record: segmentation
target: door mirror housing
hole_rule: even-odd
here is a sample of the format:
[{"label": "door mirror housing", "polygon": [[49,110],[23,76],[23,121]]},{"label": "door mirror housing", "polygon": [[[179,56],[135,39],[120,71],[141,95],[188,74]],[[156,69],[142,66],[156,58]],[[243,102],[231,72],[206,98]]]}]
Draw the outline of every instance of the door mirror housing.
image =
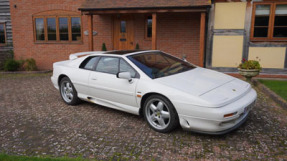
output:
[{"label": "door mirror housing", "polygon": [[117,78],[124,79],[128,80],[131,84],[132,82],[132,78],[130,72],[120,72],[117,74]]}]

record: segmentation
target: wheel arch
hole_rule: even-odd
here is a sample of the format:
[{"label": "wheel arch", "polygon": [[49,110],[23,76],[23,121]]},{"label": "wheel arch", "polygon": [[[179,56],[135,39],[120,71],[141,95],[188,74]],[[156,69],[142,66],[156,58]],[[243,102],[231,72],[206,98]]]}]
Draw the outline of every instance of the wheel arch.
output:
[{"label": "wheel arch", "polygon": [[150,97],[152,95],[159,95],[166,98],[169,102],[173,104],[170,99],[166,96],[162,94],[155,92],[150,92],[148,93],[147,93],[143,95],[141,100],[140,105],[139,115],[142,117],[144,116],[143,113],[144,104],[148,97]]},{"label": "wheel arch", "polygon": [[60,83],[63,78],[65,77],[70,78],[66,75],[64,74],[60,74],[62,75],[59,75],[58,80],[58,85],[60,88]]}]

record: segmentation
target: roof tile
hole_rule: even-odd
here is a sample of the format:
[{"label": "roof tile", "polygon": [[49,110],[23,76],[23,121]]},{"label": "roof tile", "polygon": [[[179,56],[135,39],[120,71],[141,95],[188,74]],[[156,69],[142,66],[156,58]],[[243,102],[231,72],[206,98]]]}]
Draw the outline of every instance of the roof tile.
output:
[{"label": "roof tile", "polygon": [[211,0],[85,0],[85,1],[79,9],[81,10],[90,9],[123,9],[142,8],[162,8],[181,7],[191,7],[206,6],[211,5]]}]

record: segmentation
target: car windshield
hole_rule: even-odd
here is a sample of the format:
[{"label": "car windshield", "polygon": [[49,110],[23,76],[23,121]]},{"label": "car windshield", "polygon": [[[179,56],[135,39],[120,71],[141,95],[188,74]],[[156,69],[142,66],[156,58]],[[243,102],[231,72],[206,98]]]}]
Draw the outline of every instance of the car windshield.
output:
[{"label": "car windshield", "polygon": [[195,68],[196,67],[190,64],[189,63],[177,58],[161,52],[148,52],[146,53],[137,54],[129,56],[128,57],[129,61],[130,60],[139,68],[152,79],[159,78],[179,73],[187,71]]}]

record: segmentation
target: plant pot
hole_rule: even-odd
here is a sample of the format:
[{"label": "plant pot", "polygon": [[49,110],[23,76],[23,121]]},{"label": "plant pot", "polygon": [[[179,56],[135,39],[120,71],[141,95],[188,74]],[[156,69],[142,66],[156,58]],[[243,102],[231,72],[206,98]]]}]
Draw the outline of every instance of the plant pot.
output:
[{"label": "plant pot", "polygon": [[258,75],[260,71],[259,69],[242,69],[238,68],[239,74],[245,77],[248,82],[251,82],[252,77],[254,77]]}]

